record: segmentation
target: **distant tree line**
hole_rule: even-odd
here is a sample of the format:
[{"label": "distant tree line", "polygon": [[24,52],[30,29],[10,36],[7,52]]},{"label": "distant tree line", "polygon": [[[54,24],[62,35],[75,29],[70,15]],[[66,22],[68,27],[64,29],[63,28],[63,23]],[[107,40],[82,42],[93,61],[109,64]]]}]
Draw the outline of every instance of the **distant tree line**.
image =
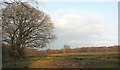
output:
[{"label": "distant tree line", "polygon": [[64,45],[63,49],[58,50],[54,50],[50,49],[44,50],[39,51],[40,54],[54,54],[67,53],[83,53],[96,52],[118,52],[118,50],[119,46],[111,46],[105,47],[107,46],[97,47],[88,47],[76,48],[72,49],[69,47],[66,48]]},{"label": "distant tree line", "polygon": [[[35,49],[34,49],[26,47],[24,48],[25,56],[25,57],[32,56],[44,56],[48,54],[61,54],[74,53],[85,53],[98,52],[118,52],[119,50],[118,49],[120,46],[115,45],[117,46],[111,46],[105,47],[107,46],[97,47],[88,47],[74,48],[75,49],[70,48],[70,46],[66,44],[65,44],[62,49],[58,50],[49,49],[37,51],[39,50]],[[5,44],[1,45],[4,46],[2,50],[3,50],[2,55],[3,53],[3,58],[6,58],[7,57],[8,59],[9,55],[9,47],[8,46],[10,45],[3,45]]]}]

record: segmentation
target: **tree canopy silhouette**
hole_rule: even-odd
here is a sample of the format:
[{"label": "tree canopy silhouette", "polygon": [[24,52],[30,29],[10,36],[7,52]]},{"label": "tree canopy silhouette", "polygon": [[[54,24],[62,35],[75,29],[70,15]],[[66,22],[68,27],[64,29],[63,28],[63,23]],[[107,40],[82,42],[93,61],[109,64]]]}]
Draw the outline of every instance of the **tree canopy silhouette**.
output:
[{"label": "tree canopy silhouette", "polygon": [[53,32],[54,27],[50,17],[45,13],[44,12],[37,9],[26,3],[20,2],[15,2],[8,4],[4,10],[3,8],[2,15],[2,20],[3,42],[5,42],[9,44],[10,44],[10,49],[11,47],[12,52],[16,52],[18,56],[19,55],[24,55],[21,52],[23,51],[24,47],[40,47],[40,48],[44,47],[49,43],[55,39],[56,37]]}]

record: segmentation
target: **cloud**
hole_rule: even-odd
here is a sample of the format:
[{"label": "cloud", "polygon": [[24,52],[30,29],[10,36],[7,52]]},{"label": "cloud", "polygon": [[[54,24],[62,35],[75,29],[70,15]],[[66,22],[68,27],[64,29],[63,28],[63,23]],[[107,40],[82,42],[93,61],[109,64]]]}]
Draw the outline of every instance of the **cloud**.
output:
[{"label": "cloud", "polygon": [[[60,9],[58,10],[57,10],[53,16],[52,20],[53,18],[53,22],[55,22],[55,24],[54,24],[56,28],[66,29],[70,29],[75,27],[76,29],[76,25],[77,27],[79,23],[83,23],[84,23],[83,19],[84,20],[81,15],[80,17],[77,13],[78,12],[72,11],[68,12],[64,11],[66,10]],[[81,25],[82,25],[83,24],[81,24]]]},{"label": "cloud", "polygon": [[[55,11],[53,16],[52,17],[53,22],[54,22],[56,33],[58,37],[58,41],[57,39],[56,43],[61,43],[63,45],[66,43],[71,44],[69,45],[77,47],[82,46],[89,46],[104,45],[102,44],[106,45],[110,44],[110,40],[107,39],[109,38],[105,38],[104,34],[108,34],[104,32],[110,31],[109,30],[111,27],[112,26],[108,24],[110,23],[104,22],[105,18],[106,17],[99,13],[96,13],[90,12],[86,14],[84,13],[80,13],[79,11],[75,10],[69,10],[59,9]],[[114,28],[113,26],[112,28]],[[103,43],[104,42],[106,43]]]},{"label": "cloud", "polygon": [[[101,23],[103,24],[99,24],[99,23],[103,18],[103,16],[99,14],[85,15],[84,16],[79,13],[77,13],[79,12],[75,10],[73,13],[73,10],[68,12],[67,10],[67,12],[64,10],[60,10],[62,9],[58,10],[58,13],[57,11],[54,13],[57,13],[53,16],[52,20],[53,18],[53,22],[56,24],[54,24],[56,28],[65,29],[69,30],[73,29],[71,30],[76,30],[77,28],[77,31],[82,31],[80,32],[84,31],[88,31],[86,32],[92,31],[92,29],[94,29],[98,28],[98,30],[102,29],[101,30],[105,27],[106,29],[105,24]],[[61,12],[63,13],[60,13]]]},{"label": "cloud", "polygon": [[92,22],[97,22],[105,18],[101,15],[99,14],[91,14],[89,17]]}]

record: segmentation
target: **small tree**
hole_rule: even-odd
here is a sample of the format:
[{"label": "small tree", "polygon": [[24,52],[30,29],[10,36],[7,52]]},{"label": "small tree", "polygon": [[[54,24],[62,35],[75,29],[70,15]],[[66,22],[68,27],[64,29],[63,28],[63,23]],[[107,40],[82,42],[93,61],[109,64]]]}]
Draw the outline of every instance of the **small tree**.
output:
[{"label": "small tree", "polygon": [[65,44],[63,48],[63,49],[68,50],[66,49],[70,49],[70,45],[66,44]]},{"label": "small tree", "polygon": [[54,34],[53,35],[52,31],[54,27],[52,21],[51,21],[49,16],[43,12],[25,3],[21,2],[15,2],[8,4],[6,8],[2,11],[2,26],[3,34],[2,32],[3,36],[3,42],[6,42],[11,45],[11,48],[12,54],[17,54],[17,56],[21,56],[23,55],[23,51],[24,47],[41,47],[39,48],[45,47],[45,46],[56,38]]},{"label": "small tree", "polygon": [[70,45],[66,44],[64,44],[63,51],[64,53],[69,52],[70,48]]}]

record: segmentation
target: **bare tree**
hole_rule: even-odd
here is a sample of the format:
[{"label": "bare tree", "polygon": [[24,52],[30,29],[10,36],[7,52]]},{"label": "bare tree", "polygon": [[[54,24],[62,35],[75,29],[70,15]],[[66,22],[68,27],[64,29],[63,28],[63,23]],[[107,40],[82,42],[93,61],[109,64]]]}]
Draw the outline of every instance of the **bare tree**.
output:
[{"label": "bare tree", "polygon": [[65,43],[62,49],[63,52],[65,53],[69,52],[70,48],[71,50],[70,45],[66,44]]},{"label": "bare tree", "polygon": [[63,49],[68,50],[66,49],[70,49],[70,45],[66,44],[65,43]]},{"label": "bare tree", "polygon": [[41,47],[39,48],[45,47],[45,46],[56,38],[54,34],[53,33],[53,29],[54,27],[52,22],[49,16],[43,12],[33,7],[26,3],[20,2],[14,2],[9,4],[8,4],[6,8],[2,11],[2,20],[3,18],[2,26],[3,42],[5,42],[11,45],[11,49],[13,53],[14,52],[19,56],[24,54],[20,53],[23,51],[24,47]]}]

